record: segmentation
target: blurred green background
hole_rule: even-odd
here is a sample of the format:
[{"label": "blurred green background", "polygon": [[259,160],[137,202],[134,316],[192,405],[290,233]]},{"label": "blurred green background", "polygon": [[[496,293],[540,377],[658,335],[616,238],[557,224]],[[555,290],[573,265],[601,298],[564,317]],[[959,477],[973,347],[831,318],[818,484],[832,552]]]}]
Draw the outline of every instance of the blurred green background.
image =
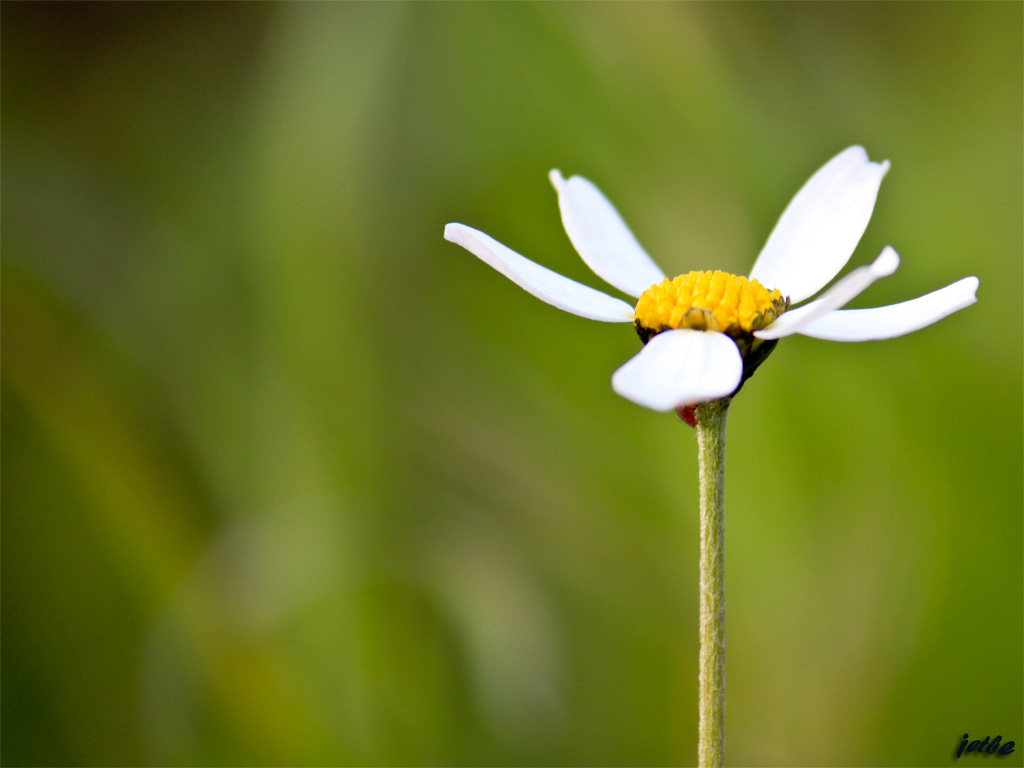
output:
[{"label": "blurred green background", "polygon": [[1022,765],[1022,539],[1022,27],[1021,3],[751,4],[26,4],[2,3],[2,761],[6,764],[654,764],[696,762],[697,570],[696,448],[692,430],[613,395],[608,377],[640,347],[630,329],[585,321],[546,306],[441,237],[446,221],[469,223],[561,273],[600,288],[562,233],[548,169],[582,174],[601,186],[667,273],[714,267],[745,274],[786,203],[817,167],[852,143],[893,164],[853,266],[892,243],[904,266],[855,303],[867,307],[909,299],[973,273],[981,278],[978,304],[908,338],[859,345],[786,339],[734,403],[729,424],[727,534],[727,762],[739,765],[949,765],[963,732],[1021,743],[1000,765]]}]

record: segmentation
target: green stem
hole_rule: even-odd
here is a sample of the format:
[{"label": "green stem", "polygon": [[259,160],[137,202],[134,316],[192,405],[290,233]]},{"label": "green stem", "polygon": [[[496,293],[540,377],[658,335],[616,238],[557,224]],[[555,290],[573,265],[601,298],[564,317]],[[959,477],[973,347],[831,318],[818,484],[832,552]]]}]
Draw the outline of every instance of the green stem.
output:
[{"label": "green stem", "polygon": [[700,589],[699,729],[698,764],[701,768],[721,768],[724,751],[725,615],[724,570],[724,470],[725,426],[729,397],[696,406],[698,447],[701,527]]}]

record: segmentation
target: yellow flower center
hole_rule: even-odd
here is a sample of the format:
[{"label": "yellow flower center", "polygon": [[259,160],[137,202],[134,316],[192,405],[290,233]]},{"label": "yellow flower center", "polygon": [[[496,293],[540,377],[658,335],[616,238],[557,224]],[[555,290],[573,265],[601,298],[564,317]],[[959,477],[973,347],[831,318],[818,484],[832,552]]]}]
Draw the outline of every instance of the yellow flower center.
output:
[{"label": "yellow flower center", "polygon": [[764,328],[787,309],[788,302],[777,289],[770,291],[757,281],[719,271],[694,271],[653,285],[641,295],[636,305],[635,312],[637,330],[645,341],[663,330],[684,328],[722,332],[736,339],[750,337],[754,331]]}]

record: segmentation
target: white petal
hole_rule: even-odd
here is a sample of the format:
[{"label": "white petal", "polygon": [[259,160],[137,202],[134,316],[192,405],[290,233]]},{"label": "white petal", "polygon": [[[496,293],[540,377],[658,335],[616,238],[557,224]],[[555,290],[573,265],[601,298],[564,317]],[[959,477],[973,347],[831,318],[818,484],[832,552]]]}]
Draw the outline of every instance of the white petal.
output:
[{"label": "white petal", "polygon": [[612,387],[616,393],[642,406],[659,411],[669,411],[679,406],[712,400],[731,394],[741,382],[743,365],[737,345],[727,336],[720,333],[680,329],[662,332],[651,339],[640,352],[615,372],[612,378]]},{"label": "white petal", "polygon": [[979,283],[978,277],[967,277],[955,283],[915,299],[892,305],[875,308],[831,311],[798,331],[803,335],[827,340],[852,342],[892,338],[916,331],[976,302],[976,293]]},{"label": "white petal", "polygon": [[796,303],[813,295],[835,277],[848,261],[868,224],[882,179],[889,167],[889,163],[871,163],[863,147],[853,146],[841,153],[816,172],[796,195],[781,216],[749,275],[770,289],[776,288]]},{"label": "white petal", "polygon": [[445,239],[462,246],[536,297],[562,310],[590,319],[608,322],[634,322],[634,308],[627,303],[569,279],[535,263],[518,254],[482,232],[461,224],[452,223],[445,226]]},{"label": "white petal", "polygon": [[651,286],[666,277],[640,245],[612,205],[590,181],[576,175],[566,181],[558,170],[552,170],[549,176],[558,194],[563,225],[572,243],[584,261],[599,277],[628,295],[638,297]]},{"label": "white petal", "polygon": [[850,272],[817,299],[801,307],[786,312],[765,329],[754,333],[756,337],[764,339],[776,339],[803,332],[804,327],[825,315],[843,306],[861,293],[877,279],[893,274],[898,267],[900,259],[896,251],[890,246],[886,246],[871,265],[860,267]]}]

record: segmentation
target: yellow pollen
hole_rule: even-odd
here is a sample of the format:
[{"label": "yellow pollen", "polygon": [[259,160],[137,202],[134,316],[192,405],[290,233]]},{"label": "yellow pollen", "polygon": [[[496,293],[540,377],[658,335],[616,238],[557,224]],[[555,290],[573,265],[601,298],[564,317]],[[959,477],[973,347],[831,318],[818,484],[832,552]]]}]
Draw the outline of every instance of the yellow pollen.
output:
[{"label": "yellow pollen", "polygon": [[769,291],[757,281],[719,271],[694,271],[653,285],[641,295],[636,305],[635,314],[637,325],[651,333],[680,328],[719,331],[734,337],[747,336],[768,325],[787,308],[787,301],[778,290]]}]

